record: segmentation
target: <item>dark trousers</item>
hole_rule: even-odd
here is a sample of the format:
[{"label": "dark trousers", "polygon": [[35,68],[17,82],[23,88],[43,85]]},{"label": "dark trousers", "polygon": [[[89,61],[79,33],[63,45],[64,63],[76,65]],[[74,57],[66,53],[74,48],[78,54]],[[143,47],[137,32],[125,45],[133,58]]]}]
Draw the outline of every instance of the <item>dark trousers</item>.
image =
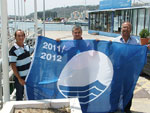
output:
[{"label": "dark trousers", "polygon": [[[124,109],[124,112],[127,113],[131,113],[130,108],[131,108],[133,95],[132,96],[130,100]],[[116,113],[114,112],[107,112],[110,113]]]},{"label": "dark trousers", "polygon": [[[16,95],[16,100],[18,101],[19,100],[23,100],[24,92],[24,86],[21,85],[16,77],[15,76],[15,81]],[[26,77],[20,77],[25,80]]]},{"label": "dark trousers", "polygon": [[124,110],[126,113],[130,113],[130,107],[131,109],[133,95],[132,96],[130,100],[124,109]]}]

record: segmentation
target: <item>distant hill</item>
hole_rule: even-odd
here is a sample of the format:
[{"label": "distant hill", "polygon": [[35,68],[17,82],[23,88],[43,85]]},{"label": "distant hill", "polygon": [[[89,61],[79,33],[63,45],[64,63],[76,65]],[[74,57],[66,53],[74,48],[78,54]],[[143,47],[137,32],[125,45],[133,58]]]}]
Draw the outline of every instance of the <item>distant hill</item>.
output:
[{"label": "distant hill", "polygon": [[[69,18],[71,13],[75,11],[83,12],[85,10],[85,6],[81,5],[79,6],[69,6],[65,7],[55,8],[50,10],[46,10],[45,12],[45,16],[48,17],[56,17],[54,18],[58,17],[62,17]],[[90,6],[86,6],[86,10],[90,11],[95,10],[96,10],[100,7],[98,6],[100,5],[92,6],[88,5]],[[43,14],[43,12],[38,12],[38,18],[42,18]],[[32,13],[26,17],[30,18],[33,18],[34,17],[34,13]]]},{"label": "distant hill", "polygon": [[[68,7],[70,6],[63,8],[65,7],[59,8],[55,8],[51,10],[48,11],[57,12],[57,16],[60,17],[64,17],[65,14],[65,17],[70,17],[70,14],[75,11],[83,12],[85,10],[85,6],[81,6],[83,5],[79,6],[72,6]],[[86,9],[90,11],[93,10],[97,10],[99,6],[99,5],[95,6],[86,6]]]}]

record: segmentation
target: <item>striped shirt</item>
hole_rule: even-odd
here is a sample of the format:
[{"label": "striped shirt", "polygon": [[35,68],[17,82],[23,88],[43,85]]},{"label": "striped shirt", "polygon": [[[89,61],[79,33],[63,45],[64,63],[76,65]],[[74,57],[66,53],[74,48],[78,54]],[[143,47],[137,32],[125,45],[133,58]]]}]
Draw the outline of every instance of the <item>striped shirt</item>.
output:
[{"label": "striped shirt", "polygon": [[33,48],[32,48],[29,46],[25,44],[24,43],[24,48],[19,46],[15,43],[13,47],[10,49],[9,54],[9,62],[12,63],[16,63],[16,66],[19,73],[21,77],[26,76],[28,73],[31,61],[31,57],[30,56],[33,52]]}]

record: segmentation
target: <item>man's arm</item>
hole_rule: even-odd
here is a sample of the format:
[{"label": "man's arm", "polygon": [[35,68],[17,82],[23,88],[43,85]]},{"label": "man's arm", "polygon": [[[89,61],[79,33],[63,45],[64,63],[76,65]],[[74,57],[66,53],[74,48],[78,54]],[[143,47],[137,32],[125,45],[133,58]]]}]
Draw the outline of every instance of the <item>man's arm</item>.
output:
[{"label": "man's arm", "polygon": [[16,67],[16,63],[10,63],[12,69],[19,82],[21,85],[25,85],[25,81],[21,78],[18,71]]}]

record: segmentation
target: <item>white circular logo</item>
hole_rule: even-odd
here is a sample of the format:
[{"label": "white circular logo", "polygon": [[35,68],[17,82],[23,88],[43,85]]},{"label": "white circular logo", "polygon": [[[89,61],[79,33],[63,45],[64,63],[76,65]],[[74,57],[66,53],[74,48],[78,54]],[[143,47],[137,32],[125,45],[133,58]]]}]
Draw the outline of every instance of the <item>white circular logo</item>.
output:
[{"label": "white circular logo", "polygon": [[103,53],[98,51],[92,50],[84,52],[83,52],[74,56],[65,66],[60,75],[59,79],[57,83],[57,86],[62,95],[66,97],[67,98],[78,97],[80,101],[81,104],[85,104],[90,102],[94,100],[98,97],[104,93],[110,84],[112,80],[113,74],[113,67],[111,62],[109,58]]}]

